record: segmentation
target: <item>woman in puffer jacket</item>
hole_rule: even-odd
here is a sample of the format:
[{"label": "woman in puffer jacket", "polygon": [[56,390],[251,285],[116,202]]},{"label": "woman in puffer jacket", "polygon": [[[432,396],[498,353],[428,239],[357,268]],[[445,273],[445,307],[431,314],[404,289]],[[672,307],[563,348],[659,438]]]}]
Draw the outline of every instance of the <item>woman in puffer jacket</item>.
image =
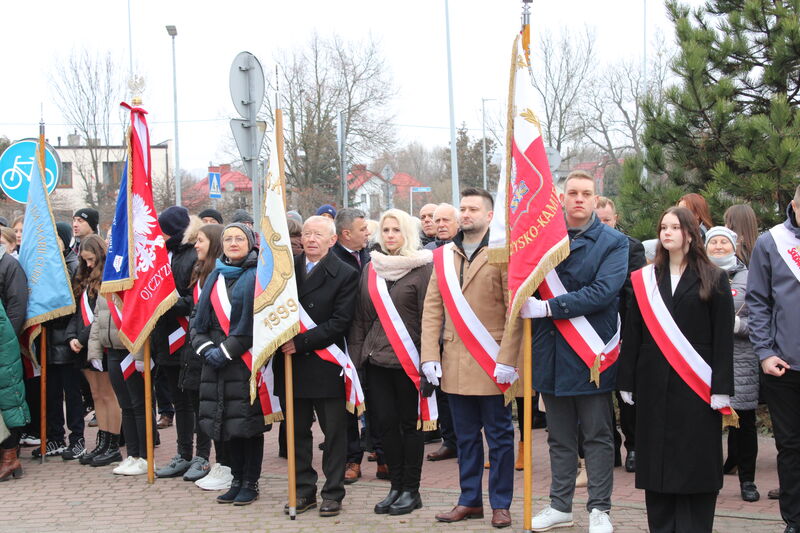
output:
[{"label": "woman in puffer jacket", "polygon": [[[422,506],[419,490],[424,444],[423,430],[435,429],[436,420],[425,420],[426,409],[420,409],[420,403],[432,400],[421,398],[420,390],[424,390],[424,378],[419,371],[419,356],[422,310],[432,267],[432,253],[428,250],[419,250],[419,234],[410,216],[401,210],[391,209],[382,215],[375,238],[379,248],[371,252],[371,263],[362,271],[359,301],[348,341],[351,355],[356,365],[366,367],[368,397],[367,402],[376,421],[391,479],[391,492],[373,508],[376,514],[405,515]],[[408,344],[397,340],[406,337]],[[393,314],[399,321],[389,319]]]},{"label": "woman in puffer jacket", "polygon": [[759,388],[759,361],[753,350],[749,339],[748,314],[745,298],[747,283],[748,269],[735,254],[737,235],[727,227],[715,226],[706,233],[706,248],[709,258],[718,266],[728,272],[734,303],[735,314],[734,335],[734,385],[735,393],[731,400],[731,405],[739,415],[739,428],[728,428],[728,456],[723,468],[724,473],[731,474],[738,470],[742,500],[749,502],[759,501],[760,495],[754,482],[758,443],[755,413],[758,404]]},{"label": "woman in puffer jacket", "polygon": [[0,482],[22,477],[23,471],[18,455],[18,447],[22,428],[31,421],[28,405],[25,401],[25,386],[23,382],[23,370],[18,340],[13,327],[5,311],[4,306],[0,302],[0,423],[10,434],[0,444]]}]

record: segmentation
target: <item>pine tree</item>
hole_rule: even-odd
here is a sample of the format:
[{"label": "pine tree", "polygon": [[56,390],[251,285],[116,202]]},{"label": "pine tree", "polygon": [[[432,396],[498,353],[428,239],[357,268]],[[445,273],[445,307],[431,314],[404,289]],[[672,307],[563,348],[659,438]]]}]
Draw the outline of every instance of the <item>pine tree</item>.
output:
[{"label": "pine tree", "polygon": [[[694,11],[672,0],[666,4],[675,28],[679,52],[671,70],[679,77],[679,84],[669,88],[662,99],[649,98],[643,104],[646,121],[644,140],[647,151],[646,166],[653,184],[639,185],[636,164],[625,165],[621,188],[621,204],[630,207],[635,199],[650,205],[665,205],[664,191],[699,192],[708,200],[716,223],[721,223],[724,209],[734,203],[750,203],[765,228],[785,218],[784,209],[792,197],[800,174],[800,3],[796,0],[711,0]],[[625,218],[638,226],[643,221],[624,212]]]}]

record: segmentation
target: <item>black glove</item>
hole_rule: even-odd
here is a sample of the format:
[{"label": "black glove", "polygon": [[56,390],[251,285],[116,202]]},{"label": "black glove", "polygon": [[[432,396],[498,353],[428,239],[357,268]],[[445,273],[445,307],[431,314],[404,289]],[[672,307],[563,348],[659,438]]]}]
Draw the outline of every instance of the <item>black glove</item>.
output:
[{"label": "black glove", "polygon": [[424,374],[420,374],[420,392],[423,397],[427,398],[432,396],[435,390],[435,386],[430,383],[427,379]]},{"label": "black glove", "polygon": [[214,347],[205,351],[204,356],[206,363],[213,368],[219,369],[226,365],[229,361],[220,348]]}]

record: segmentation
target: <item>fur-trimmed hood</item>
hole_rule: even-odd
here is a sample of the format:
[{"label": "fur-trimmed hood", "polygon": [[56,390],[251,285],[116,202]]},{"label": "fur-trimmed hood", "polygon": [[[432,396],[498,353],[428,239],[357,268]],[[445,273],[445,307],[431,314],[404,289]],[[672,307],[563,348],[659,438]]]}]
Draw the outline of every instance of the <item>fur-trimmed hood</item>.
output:
[{"label": "fur-trimmed hood", "polygon": [[193,244],[196,242],[198,233],[201,227],[202,227],[206,224],[196,215],[190,215],[189,225],[185,228],[182,244]]},{"label": "fur-trimmed hood", "polygon": [[390,281],[395,281],[405,276],[409,272],[414,269],[432,262],[433,256],[431,250],[417,250],[413,256],[387,255],[380,251],[375,250],[370,253],[372,264],[377,274]]}]

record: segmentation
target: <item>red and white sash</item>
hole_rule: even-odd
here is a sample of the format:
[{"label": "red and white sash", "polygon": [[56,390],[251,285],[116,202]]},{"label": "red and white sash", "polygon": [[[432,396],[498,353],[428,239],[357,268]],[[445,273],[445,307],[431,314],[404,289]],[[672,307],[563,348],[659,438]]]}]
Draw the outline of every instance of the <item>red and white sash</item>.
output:
[{"label": "red and white sash", "polygon": [[[694,348],[679,328],[666,306],[659,291],[654,265],[649,265],[632,273],[631,279],[637,303],[644,321],[655,342],[673,369],[690,388],[704,401],[710,405],[712,369]],[[726,407],[719,410],[724,415],[732,415],[732,408]]]},{"label": "red and white sash", "polygon": [[[273,360],[271,360],[259,370],[258,385],[258,396],[262,411],[266,422],[270,423],[283,418],[278,398],[274,393],[274,373],[272,368]],[[230,328],[231,305],[228,295],[224,277],[219,276],[213,287],[210,300],[218,320],[225,334],[229,336]],[[240,357],[252,374],[253,358],[252,353],[248,350]]]},{"label": "red and white sash", "polygon": [[[359,415],[365,410],[364,395],[357,372],[347,352],[343,351],[335,343],[323,349],[315,350],[315,353],[322,359],[328,362],[338,365],[343,369],[341,374],[344,379],[346,406],[347,410],[354,414]],[[303,333],[316,327],[316,324],[301,305],[300,308],[300,332]]]},{"label": "red and white sash", "polygon": [[[135,360],[132,354],[129,353],[120,363],[120,366],[122,370],[124,380],[127,381],[130,377],[136,371],[135,364]],[[150,366],[151,370],[154,368],[155,364],[151,358],[150,362]]]},{"label": "red and white sash", "polygon": [[449,243],[434,250],[433,255],[438,287],[445,307],[459,336],[470,354],[503,393],[509,390],[514,383],[498,384],[494,376],[496,360],[501,348],[486,328],[480,321],[462,292],[455,267],[453,249],[454,243]]},{"label": "red and white sash", "polygon": [[800,282],[800,240],[787,228],[782,223],[770,229],[770,233],[774,240],[779,254],[798,281]]},{"label": "red and white sash", "polygon": [[108,304],[110,315],[114,323],[118,330],[121,328],[122,322],[122,311],[119,309],[111,295],[107,295],[106,298]]},{"label": "red and white sash", "polygon": [[438,419],[438,410],[435,392],[429,397],[422,397],[420,390],[421,382],[419,353],[395,305],[390,296],[385,279],[377,274],[371,262],[368,265],[368,287],[370,298],[376,310],[378,317],[390,343],[404,370],[419,392],[418,413],[418,428],[424,431],[430,431],[436,429],[436,423]]},{"label": "red and white sash", "polygon": [[[600,374],[606,370],[615,363],[619,355],[621,322],[618,314],[616,333],[608,342],[604,342],[589,321],[583,316],[566,319],[553,319],[554,324],[566,341],[590,370],[590,379],[599,389],[600,383]],[[548,300],[568,293],[567,292],[556,271],[552,269],[546,276],[538,288],[543,300]]]},{"label": "red and white sash", "polygon": [[94,320],[94,313],[89,301],[88,295],[88,291],[84,290],[81,297],[80,306],[83,323],[84,327],[89,327]]}]

